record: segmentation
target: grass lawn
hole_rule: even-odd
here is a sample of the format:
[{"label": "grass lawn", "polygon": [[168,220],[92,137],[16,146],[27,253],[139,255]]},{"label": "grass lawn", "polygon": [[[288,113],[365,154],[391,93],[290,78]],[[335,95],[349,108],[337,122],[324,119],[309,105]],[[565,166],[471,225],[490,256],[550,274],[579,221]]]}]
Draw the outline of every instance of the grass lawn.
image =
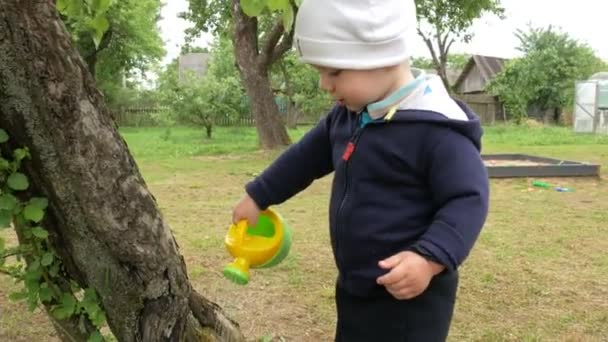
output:
[{"label": "grass lawn", "polygon": [[[230,222],[232,205],[243,195],[243,185],[272,161],[279,152],[258,152],[256,133],[254,128],[216,128],[214,140],[205,139],[202,131],[190,128],[126,128],[121,131],[173,231],[185,258],[192,283],[197,290],[220,305],[239,322],[246,335],[255,338],[280,336],[289,341],[328,341],[332,339],[335,321],[333,291],[336,272],[330,249],[327,221],[327,210],[331,176],[326,177],[277,208],[294,229],[292,251],[285,261],[275,268],[252,271],[252,278],[248,286],[235,285],[222,278],[221,269],[230,259],[223,245],[224,234]],[[608,341],[608,187],[604,180],[585,178],[545,179],[553,184],[575,188],[575,192],[565,193],[530,187],[531,179],[491,180],[491,211],[486,225],[474,250],[461,269],[461,285],[449,341]],[[486,128],[483,153],[524,153],[602,164],[602,179],[608,177],[608,136],[573,135],[568,128],[495,126]],[[25,304],[10,302],[6,296],[17,288],[8,277],[0,276],[0,341],[56,341],[51,326],[40,312],[28,313]],[[294,140],[299,139],[309,127],[289,131]],[[14,242],[10,232],[2,232],[7,239]]]}]

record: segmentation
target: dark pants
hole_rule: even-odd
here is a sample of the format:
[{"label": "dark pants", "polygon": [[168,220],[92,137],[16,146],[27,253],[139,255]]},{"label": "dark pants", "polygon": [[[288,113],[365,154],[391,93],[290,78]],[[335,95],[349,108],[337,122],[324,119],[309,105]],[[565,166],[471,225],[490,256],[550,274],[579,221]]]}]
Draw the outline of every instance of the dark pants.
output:
[{"label": "dark pants", "polygon": [[433,278],[426,291],[417,297],[409,300],[398,300],[390,295],[377,297],[363,297],[353,296],[337,285],[336,292],[336,304],[338,316],[335,342],[380,342],[403,341],[440,342],[446,341],[452,317],[458,284],[458,272],[439,274]]}]

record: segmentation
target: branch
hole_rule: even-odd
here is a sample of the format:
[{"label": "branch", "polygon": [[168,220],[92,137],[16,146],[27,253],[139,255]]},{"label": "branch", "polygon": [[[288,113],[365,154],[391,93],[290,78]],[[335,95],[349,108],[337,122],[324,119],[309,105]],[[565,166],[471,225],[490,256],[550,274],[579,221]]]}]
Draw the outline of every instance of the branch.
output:
[{"label": "branch", "polygon": [[294,33],[294,29],[292,28],[289,33],[284,34],[283,37],[282,41],[278,44],[274,51],[274,52],[270,61],[270,64],[272,64],[279,60],[284,54],[292,48]]},{"label": "branch", "polygon": [[262,52],[259,58],[260,58],[259,62],[263,65],[268,65],[272,63],[272,58],[274,54],[277,44],[285,32],[283,24],[282,18],[279,18],[268,35],[268,39],[266,41]]},{"label": "branch", "polygon": [[436,69],[437,69],[440,64],[440,62],[435,51],[434,47],[433,47],[431,39],[429,38],[418,28],[417,30],[419,35],[423,38],[423,40],[426,44],[431,54],[432,59]]},{"label": "branch", "polygon": [[449,51],[452,45],[455,41],[456,40],[452,38],[445,49],[445,54],[448,55],[449,53]]},{"label": "branch", "polygon": [[442,40],[441,47],[444,50],[440,52],[447,56],[447,52],[448,48],[446,47],[447,43],[450,34],[448,31],[444,36]]},{"label": "branch", "polygon": [[209,327],[215,332],[220,335],[221,341],[234,342],[240,342],[245,341],[245,338],[241,332],[238,323],[237,323],[225,315],[220,306],[215,303],[211,302],[192,289],[189,299],[189,307],[194,316],[201,325],[203,327]]}]

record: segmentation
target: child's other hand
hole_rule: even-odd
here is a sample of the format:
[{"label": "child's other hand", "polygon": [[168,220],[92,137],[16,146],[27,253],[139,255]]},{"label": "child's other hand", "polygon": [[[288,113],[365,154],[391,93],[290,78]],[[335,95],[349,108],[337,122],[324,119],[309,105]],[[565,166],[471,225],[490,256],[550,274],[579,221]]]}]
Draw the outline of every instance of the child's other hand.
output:
[{"label": "child's other hand", "polygon": [[260,213],[261,212],[254,200],[247,194],[245,195],[236,205],[233,209],[233,215],[232,220],[235,224],[244,219],[246,220],[251,227],[257,224]]},{"label": "child's other hand", "polygon": [[384,269],[390,270],[389,272],[377,278],[377,283],[385,286],[388,291],[396,298],[401,300],[406,299],[411,299],[419,295],[426,290],[433,276],[441,272],[444,268],[444,266],[430,261],[418,254],[410,251],[401,252],[379,262],[379,266]]}]

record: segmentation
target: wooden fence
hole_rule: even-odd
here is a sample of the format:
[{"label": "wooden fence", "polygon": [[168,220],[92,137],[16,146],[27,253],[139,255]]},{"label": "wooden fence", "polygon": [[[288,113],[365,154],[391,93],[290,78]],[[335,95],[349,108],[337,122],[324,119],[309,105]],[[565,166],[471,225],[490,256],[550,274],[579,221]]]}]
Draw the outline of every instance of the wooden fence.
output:
[{"label": "wooden fence", "polygon": [[[161,117],[172,109],[168,107],[129,107],[127,108],[114,108],[112,111],[114,118],[119,127],[136,127],[157,126],[162,125]],[[255,118],[250,114],[239,117],[218,117],[214,118],[214,125],[219,126],[255,126]],[[320,115],[305,115],[298,118],[297,123],[301,125],[314,124],[318,121]],[[186,125],[188,123],[180,123]]]},{"label": "wooden fence", "polygon": [[506,114],[502,105],[496,97],[485,94],[456,94],[455,97],[468,104],[471,109],[479,116],[482,123],[485,124],[493,124],[498,121],[504,121],[507,119],[505,115]]}]

